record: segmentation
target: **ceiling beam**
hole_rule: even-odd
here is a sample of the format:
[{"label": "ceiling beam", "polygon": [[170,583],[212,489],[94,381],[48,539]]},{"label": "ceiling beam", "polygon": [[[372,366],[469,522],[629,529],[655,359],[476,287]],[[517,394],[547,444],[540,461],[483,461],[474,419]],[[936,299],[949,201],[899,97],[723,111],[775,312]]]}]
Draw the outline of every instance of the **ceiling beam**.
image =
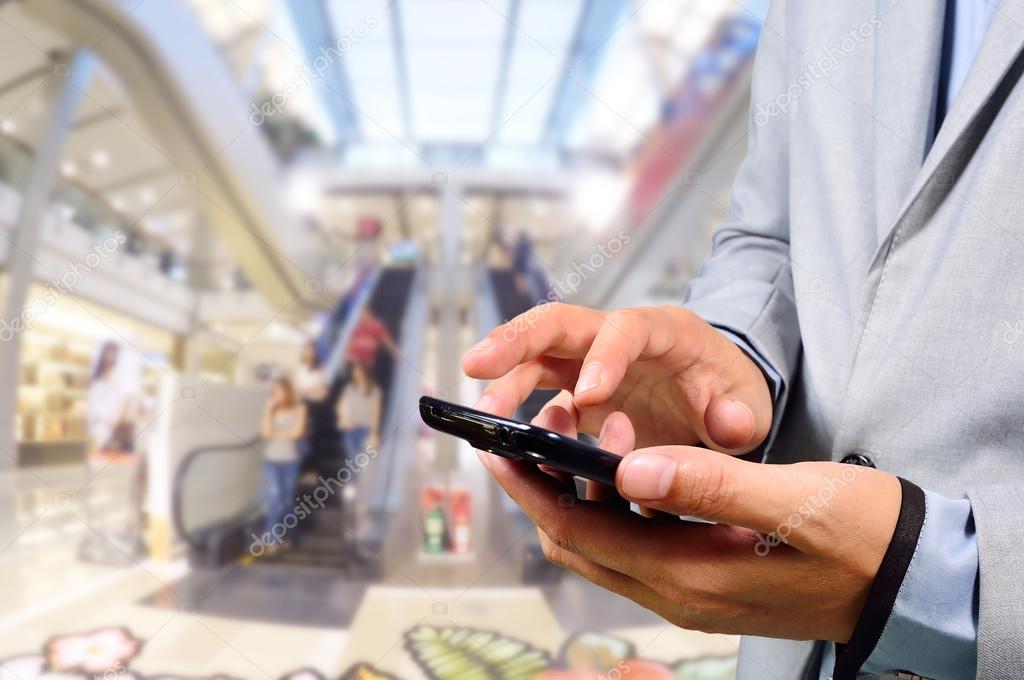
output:
[{"label": "ceiling beam", "polygon": [[435,173],[431,173],[429,169],[354,169],[337,166],[321,168],[323,194],[331,196],[382,194],[386,195],[398,192],[411,192],[435,195],[456,184],[461,187],[464,195],[474,192],[512,196],[564,197],[569,194],[570,178],[567,173],[559,171],[516,171],[481,168],[453,177],[446,178],[446,182],[439,184]]},{"label": "ceiling beam", "polygon": [[396,87],[400,101],[400,111],[403,127],[403,135],[406,140],[411,140],[413,133],[413,121],[407,53],[400,6],[400,0],[392,0],[389,4],[389,10],[392,27],[392,43],[396,68]]},{"label": "ceiling beam", "polygon": [[115,118],[119,118],[124,111],[119,107],[112,107],[110,108],[105,108],[91,114],[83,116],[74,122],[71,128],[73,132],[79,132],[88,128]]},{"label": "ceiling beam", "polygon": [[623,20],[622,16],[628,4],[626,0],[584,0],[574,37],[561,67],[562,75],[558,84],[544,133],[543,141],[554,146],[561,146],[570,133],[585,103],[585,87],[589,87],[596,77],[601,61],[613,36],[629,18]]},{"label": "ceiling beam", "polygon": [[491,123],[491,129],[497,130],[502,126],[504,109],[507,97],[508,82],[511,68],[512,55],[514,51],[519,17],[521,6],[521,0],[510,0],[508,15],[506,19],[506,30],[503,38],[501,60],[495,89]]},{"label": "ceiling beam", "polygon": [[52,62],[48,61],[41,65],[24,72],[18,75],[6,82],[0,85],[0,96],[4,96],[28,83],[44,76],[52,74],[53,70],[53,66]]},{"label": "ceiling beam", "polygon": [[328,0],[287,0],[287,5],[307,63],[304,75],[309,78],[310,84],[318,91],[338,135],[339,142],[344,145],[360,137],[360,125],[350,78],[344,62],[344,53],[347,49],[336,33],[332,16],[327,5]]},{"label": "ceiling beam", "polygon": [[178,175],[178,168],[172,164],[164,164],[159,166],[153,167],[121,178],[115,181],[96,188],[96,191],[100,193],[109,193],[121,191],[138,185],[168,176],[172,174]]}]

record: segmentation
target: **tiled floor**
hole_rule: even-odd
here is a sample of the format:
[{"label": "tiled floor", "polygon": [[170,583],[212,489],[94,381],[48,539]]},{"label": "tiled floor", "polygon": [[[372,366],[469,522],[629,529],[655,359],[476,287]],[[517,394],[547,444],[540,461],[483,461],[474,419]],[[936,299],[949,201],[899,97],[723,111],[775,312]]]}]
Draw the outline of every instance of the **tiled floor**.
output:
[{"label": "tiled floor", "polygon": [[[422,435],[404,458],[377,462],[361,473],[360,487],[373,495],[388,494],[376,519],[382,521],[381,577],[372,583],[350,581],[341,571],[262,561],[241,563],[214,571],[191,571],[186,563],[160,564],[144,561],[117,567],[81,562],[78,545],[90,533],[77,490],[85,480],[83,469],[68,468],[17,472],[19,540],[0,555],[0,680],[25,680],[37,676],[46,656],[51,670],[83,650],[107,651],[119,679],[227,676],[259,680],[282,678],[420,678],[505,677],[512,668],[523,678],[595,678],[601,668],[606,677],[731,679],[737,639],[691,633],[674,628],[647,611],[568,574],[550,583],[523,584],[524,565],[536,532],[484,472],[469,447],[461,447],[456,475],[440,481],[470,488],[473,493],[472,555],[452,559],[422,556],[419,498],[423,482],[438,481],[432,468],[433,439]],[[122,525],[126,518],[124,470],[106,469],[93,486],[94,514],[110,526]],[[550,667],[573,668],[577,675],[551,675]],[[66,637],[99,631],[93,638]],[[86,676],[72,668],[67,678]]]}]

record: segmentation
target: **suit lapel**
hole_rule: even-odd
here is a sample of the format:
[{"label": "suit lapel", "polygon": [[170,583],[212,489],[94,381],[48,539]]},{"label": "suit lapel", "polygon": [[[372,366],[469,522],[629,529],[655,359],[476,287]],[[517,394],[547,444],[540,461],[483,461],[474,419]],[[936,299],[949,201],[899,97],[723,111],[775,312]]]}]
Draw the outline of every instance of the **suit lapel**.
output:
[{"label": "suit lapel", "polygon": [[876,14],[880,22],[876,35],[874,115],[875,142],[874,147],[875,166],[876,222],[879,241],[902,207],[924,160],[933,123],[934,105],[941,51],[945,6],[945,0],[878,0]]},{"label": "suit lapel", "polygon": [[[901,197],[898,210],[894,213],[879,212],[879,248],[875,258],[884,250],[883,246],[917,199],[922,196],[929,183],[936,180],[936,171],[940,164],[957,146],[971,123],[989,100],[1024,46],[1024,0],[1001,0],[993,19],[961,89],[956,97],[930,150]],[[918,113],[918,119],[927,121],[918,133],[912,135],[909,151],[918,148],[922,135],[931,129],[931,113],[925,120]],[[938,73],[938,51],[935,60],[932,64],[917,64],[918,74]],[[928,109],[933,109],[936,75],[922,79],[932,81],[932,95],[926,98]],[[889,70],[911,69],[909,65],[902,64],[897,56],[890,63]],[[880,62],[877,79],[887,80],[892,78]],[[876,168],[898,173],[900,168],[886,166],[885,162],[876,161]],[[886,181],[886,175],[880,174],[876,177],[879,183]],[[935,34],[941,36],[941,22]],[[956,178],[942,178],[947,184]],[[876,106],[885,104],[876,100]],[[913,4],[901,1],[900,5]],[[876,154],[881,153],[876,145]]]}]

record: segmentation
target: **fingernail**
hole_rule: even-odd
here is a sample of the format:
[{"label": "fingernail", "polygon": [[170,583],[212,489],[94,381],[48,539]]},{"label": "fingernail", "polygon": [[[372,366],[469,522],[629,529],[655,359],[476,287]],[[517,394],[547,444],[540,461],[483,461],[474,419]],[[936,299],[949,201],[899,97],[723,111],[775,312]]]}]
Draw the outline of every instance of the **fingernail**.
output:
[{"label": "fingernail", "polygon": [[494,346],[494,341],[489,337],[482,340],[469,349],[466,353],[468,355],[487,352],[491,350]]},{"label": "fingernail", "polygon": [[597,387],[601,383],[602,377],[602,368],[599,363],[591,362],[582,368],[575,390],[576,395],[588,391]]},{"label": "fingernail", "polygon": [[753,413],[751,409],[744,403],[740,401],[736,400],[729,400],[731,404],[732,404],[738,407],[748,414],[753,418]]},{"label": "fingernail", "polygon": [[536,417],[536,421],[535,424],[540,427],[547,427],[550,420],[550,406],[541,410]]},{"label": "fingernail", "polygon": [[474,408],[477,410],[485,412],[490,412],[494,405],[494,398],[488,394],[484,394],[477,403]]},{"label": "fingernail", "polygon": [[660,454],[644,453],[629,457],[622,463],[626,466],[622,481],[622,492],[631,499],[644,500],[654,500],[663,499],[669,491],[675,477],[677,466],[676,462],[671,458]]},{"label": "fingernail", "polygon": [[477,456],[479,460],[488,471],[490,471],[490,454],[483,451],[477,450]]},{"label": "fingernail", "polygon": [[750,435],[745,443],[749,443],[754,437],[756,433],[756,419],[750,407],[741,401],[733,400],[728,400],[728,403],[733,407],[746,414],[749,415],[752,427]]}]

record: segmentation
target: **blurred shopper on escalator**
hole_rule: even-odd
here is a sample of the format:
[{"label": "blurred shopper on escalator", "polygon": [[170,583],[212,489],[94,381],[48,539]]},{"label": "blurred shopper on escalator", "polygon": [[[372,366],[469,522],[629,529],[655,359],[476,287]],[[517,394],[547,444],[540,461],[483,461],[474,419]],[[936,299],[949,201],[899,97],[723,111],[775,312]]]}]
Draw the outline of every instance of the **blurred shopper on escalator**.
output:
[{"label": "blurred shopper on escalator", "polygon": [[516,287],[520,295],[526,297],[531,297],[530,279],[529,275],[530,269],[530,263],[533,256],[533,246],[532,241],[528,235],[524,232],[520,232],[513,248],[513,261],[512,265],[515,275]]},{"label": "blurred shopper on escalator", "polygon": [[301,361],[294,374],[294,384],[296,392],[299,398],[306,402],[320,402],[326,397],[328,390],[326,377],[316,345],[313,341],[309,341],[303,346]]},{"label": "blurred shopper on escalator", "polygon": [[399,360],[399,350],[388,328],[369,308],[364,306],[361,310],[359,318],[350,338],[347,350],[347,360],[354,364],[364,364],[372,368],[376,360],[379,347],[383,344],[395,360]]},{"label": "blurred shopper on escalator", "polygon": [[542,269],[536,266],[536,259],[533,239],[525,231],[521,231],[514,246],[512,256],[512,267],[515,275],[516,289],[529,307],[544,300],[548,292],[547,278]]},{"label": "blurred shopper on escalator", "polygon": [[313,433],[310,425],[317,417],[324,405],[324,401],[328,394],[329,388],[318,350],[315,342],[309,340],[303,347],[300,363],[293,375],[293,382],[298,398],[305,404],[307,412],[307,420],[304,435],[298,444],[301,459],[305,459],[312,453],[313,441]]},{"label": "blurred shopper on escalator", "polygon": [[287,548],[286,529],[283,523],[288,507],[289,500],[294,496],[300,465],[298,442],[303,437],[306,427],[306,406],[298,397],[290,379],[281,376],[274,383],[262,417],[261,435],[265,442],[264,486],[266,501],[266,530],[268,535],[275,538]]},{"label": "blurred shopper on escalator", "polygon": [[342,394],[337,406],[338,421],[341,429],[346,455],[350,457],[367,448],[377,448],[380,440],[380,425],[382,409],[382,393],[380,388],[375,382],[370,365],[361,363],[352,365],[351,377]]}]

